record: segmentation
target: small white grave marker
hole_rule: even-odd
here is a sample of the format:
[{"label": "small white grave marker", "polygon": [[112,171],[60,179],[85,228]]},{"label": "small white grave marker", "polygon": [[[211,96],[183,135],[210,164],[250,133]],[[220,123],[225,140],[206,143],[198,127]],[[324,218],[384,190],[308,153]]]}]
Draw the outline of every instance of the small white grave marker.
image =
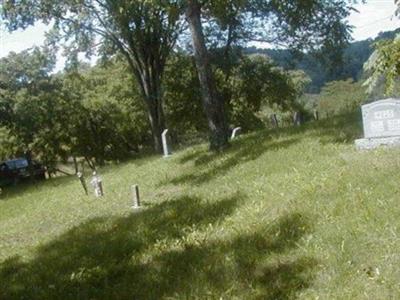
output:
[{"label": "small white grave marker", "polygon": [[314,118],[317,122],[319,119],[319,114],[318,110],[314,109],[314,114],[313,112],[314,116]]},{"label": "small white grave marker", "polygon": [[300,126],[302,122],[302,118],[301,113],[296,111],[293,116],[293,122],[295,126]]},{"label": "small white grave marker", "polygon": [[99,175],[98,177],[96,170],[95,172],[94,170],[93,175],[91,182],[90,182],[94,189],[95,196],[97,197],[101,197],[104,195],[103,192],[102,181],[100,177]]},{"label": "small white grave marker", "polygon": [[171,153],[168,147],[168,140],[167,136],[168,132],[168,129],[165,129],[162,134],[162,142],[164,157],[167,157],[171,155]]},{"label": "small white grave marker", "polygon": [[231,139],[234,139],[236,136],[239,130],[240,132],[241,128],[242,127],[238,127],[234,128],[231,135]]}]

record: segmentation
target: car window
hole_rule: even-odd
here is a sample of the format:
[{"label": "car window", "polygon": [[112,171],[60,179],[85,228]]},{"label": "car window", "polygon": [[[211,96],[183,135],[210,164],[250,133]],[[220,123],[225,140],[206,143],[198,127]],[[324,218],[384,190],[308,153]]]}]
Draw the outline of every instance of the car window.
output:
[{"label": "car window", "polygon": [[16,168],[15,163],[14,161],[9,161],[5,162],[5,163],[10,170],[12,170]]},{"label": "car window", "polygon": [[15,161],[16,168],[23,168],[28,167],[28,161],[25,159],[20,159]]},{"label": "car window", "polygon": [[8,166],[9,169],[13,170],[27,167],[28,165],[28,163],[26,159],[14,159],[16,160],[11,160],[4,163]]}]

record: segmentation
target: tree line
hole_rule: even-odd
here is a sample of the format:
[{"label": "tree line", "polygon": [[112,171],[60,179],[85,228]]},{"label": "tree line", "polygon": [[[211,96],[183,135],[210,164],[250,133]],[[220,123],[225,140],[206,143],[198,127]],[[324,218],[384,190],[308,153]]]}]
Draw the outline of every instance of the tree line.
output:
[{"label": "tree line", "polygon": [[[107,161],[124,159],[152,146],[151,124],[146,117],[147,109],[137,82],[130,76],[129,67],[125,59],[118,55],[92,67],[82,62],[74,69],[53,73],[55,58],[46,49],[34,48],[17,54],[13,53],[0,60],[0,153],[1,159],[17,155],[23,155],[29,150],[38,159],[51,169],[59,161],[65,161],[72,157],[83,157],[91,165],[102,165]],[[231,60],[229,74],[220,58],[223,50],[210,51],[210,63],[213,69],[218,97],[225,99],[224,108],[228,126],[241,126],[245,132],[266,126],[259,113],[265,106],[285,111],[296,111],[302,109],[298,101],[309,79],[302,72],[294,71],[288,72],[276,66],[268,57],[259,55],[249,56],[237,54]],[[163,111],[176,143],[182,143],[185,138],[207,135],[207,118],[202,114],[201,87],[197,75],[194,57],[187,52],[174,52],[167,60],[163,82]]]},{"label": "tree line", "polygon": [[[270,57],[280,66],[285,69],[298,69],[302,70],[310,77],[311,81],[306,90],[307,93],[319,93],[325,84],[332,81],[346,80],[350,78],[354,81],[361,81],[365,80],[364,64],[366,63],[374,51],[376,45],[384,43],[388,43],[394,39],[400,32],[400,28],[393,31],[382,32],[375,38],[352,42],[343,50],[343,64],[335,64],[335,62],[330,62],[327,56],[328,61],[318,59],[314,53],[305,53],[297,52],[285,49],[260,49],[253,46],[243,49],[244,52],[250,54],[264,54]],[[394,51],[395,46],[391,46],[392,50]]]},{"label": "tree line", "polygon": [[55,48],[62,44],[70,65],[76,64],[79,53],[83,52],[90,56],[96,51],[105,57],[110,57],[117,53],[124,58],[129,67],[129,72],[135,80],[145,107],[152,134],[154,149],[161,151],[160,133],[165,127],[165,119],[162,81],[165,74],[166,63],[175,46],[187,43],[188,35],[194,55],[201,95],[203,112],[207,120],[210,144],[210,149],[219,151],[228,145],[228,127],[224,101],[216,90],[216,82],[210,62],[209,51],[210,45],[223,47],[227,57],[233,45],[255,40],[284,45],[288,47],[324,53],[340,61],[342,48],[349,41],[351,28],[345,21],[355,1],[340,0],[336,1],[315,0],[281,1],[269,0],[265,1],[221,0],[202,1],[198,0],[156,0],[152,1],[138,0],[133,1],[85,0],[77,1],[29,0],[24,2],[5,1],[2,11],[2,16],[9,30],[14,30],[32,25],[39,20],[47,24],[52,24],[52,29],[48,34],[48,43]]},{"label": "tree line", "polygon": [[[283,108],[293,107],[306,78],[280,69],[264,58],[244,56],[240,46],[250,41],[261,41],[295,50],[314,53],[321,58],[329,57],[329,63],[336,66],[343,63],[343,50],[350,40],[351,28],[345,21],[355,1],[300,0],[296,1],[246,1],[240,0],[132,1],[87,0],[73,1],[29,0],[23,2],[5,1],[1,13],[6,26],[11,31],[30,26],[39,21],[53,25],[47,36],[45,54],[36,53],[33,59],[28,52],[14,57],[16,61],[25,59],[36,70],[12,74],[18,78],[14,86],[6,80],[15,69],[3,67],[5,80],[2,84],[2,136],[11,134],[22,149],[46,152],[47,162],[70,155],[80,155],[102,161],[125,151],[135,151],[144,145],[148,145],[150,135],[153,149],[161,151],[161,132],[171,123],[177,127],[201,129],[207,128],[211,150],[219,151],[227,146],[230,121],[249,128],[258,122],[253,117],[263,102]],[[90,56],[96,53],[112,69],[120,69],[118,83],[107,73],[114,72],[100,67],[84,71],[78,59],[80,52]],[[67,57],[66,73],[59,76],[50,75],[52,51],[61,47]],[[30,115],[41,115],[36,124]],[[177,67],[176,73],[167,73]],[[124,145],[125,150],[114,148]],[[57,95],[49,96],[57,90]],[[107,126],[114,123],[119,126]]]}]

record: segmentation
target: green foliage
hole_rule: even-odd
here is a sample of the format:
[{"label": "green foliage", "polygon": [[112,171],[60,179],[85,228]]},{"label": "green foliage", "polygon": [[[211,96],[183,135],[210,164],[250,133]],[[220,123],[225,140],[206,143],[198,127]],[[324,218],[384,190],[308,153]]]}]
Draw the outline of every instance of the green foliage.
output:
[{"label": "green foliage", "polygon": [[[273,63],[264,56],[236,56],[229,64],[228,68],[225,60],[217,60],[220,56],[214,52],[213,67],[220,97],[224,99],[226,112],[228,116],[228,120],[231,127],[241,126],[246,131],[264,127],[262,120],[256,115],[264,106],[274,107],[282,111],[291,111],[298,109],[299,105],[295,100],[300,96],[309,81],[303,72],[285,72],[279,68],[275,67]],[[199,84],[193,60],[190,56],[181,53],[174,55],[169,62],[164,80],[164,97],[166,104],[166,114],[169,126],[181,134],[188,132],[205,132],[207,124],[202,112]]]},{"label": "green foliage", "polygon": [[[27,27],[39,20],[52,25],[52,30],[48,36],[48,43],[63,45],[68,55],[70,69],[77,66],[79,52],[84,52],[89,56],[93,54],[96,48],[106,57],[117,52],[121,54],[129,65],[130,72],[135,78],[147,110],[155,147],[159,151],[161,147],[160,135],[165,126],[163,108],[161,83],[167,59],[183,29],[182,16],[188,1],[148,1],[144,0],[126,1],[73,1],[29,0],[27,1],[5,1],[1,14],[9,31]],[[232,0],[226,1],[212,0],[201,4],[202,15],[207,18],[210,30],[207,38],[212,41],[214,33],[217,38],[216,47],[224,47],[227,54],[233,45],[252,40],[264,41],[293,48],[324,53],[335,66],[340,61],[343,47],[350,38],[350,27],[345,20],[349,15],[354,1],[340,0],[335,1],[313,0],[279,1],[272,0],[264,1]],[[219,120],[225,120],[225,116],[219,116]]]},{"label": "green foliage", "polygon": [[6,151],[7,155],[20,155],[34,149],[36,155],[48,165],[59,157],[66,158],[66,152],[62,145],[67,144],[70,139],[68,131],[70,127],[69,118],[69,107],[73,104],[65,99],[62,89],[61,81],[50,76],[48,72],[53,68],[54,60],[49,59],[46,50],[42,52],[37,48],[30,51],[24,51],[19,54],[11,53],[8,57],[1,59],[0,76],[0,100],[2,117],[0,121],[2,126],[7,129],[7,133],[14,138],[13,153]]},{"label": "green foliage", "polygon": [[145,102],[152,131],[154,146],[157,151],[161,151],[161,133],[165,126],[162,108],[161,89],[161,82],[166,60],[181,30],[180,7],[176,1],[149,1],[145,0],[125,1],[64,1],[42,0],[31,0],[27,1],[6,1],[2,7],[1,14],[5,22],[6,27],[11,31],[28,27],[39,20],[52,25],[52,30],[48,35],[47,43],[51,44],[54,49],[58,49],[58,45],[62,45],[68,58],[68,70],[72,70],[78,66],[78,53],[83,52],[89,57],[96,51],[106,57],[119,53],[125,60],[129,67],[129,72],[136,82],[143,101]]},{"label": "green foliage", "polygon": [[370,77],[365,83],[368,87],[368,92],[372,93],[375,88],[379,85],[379,81],[384,78],[386,82],[386,94],[391,94],[395,91],[395,87],[398,82],[400,78],[400,34],[393,40],[386,40],[379,42],[375,45],[376,50],[375,51],[365,65],[366,71],[370,73]]},{"label": "green foliage", "polygon": [[[349,52],[348,43],[351,39],[351,28],[345,20],[349,15],[355,2],[346,0],[336,1],[303,0],[299,1],[245,1],[241,0],[223,1],[206,1],[206,17],[215,16],[208,21],[208,32],[207,36],[210,46],[224,48],[227,52],[235,45],[242,46],[247,42],[266,42],[271,45],[275,45],[286,50],[260,50],[256,52],[266,52],[282,66],[289,63],[299,65],[313,78],[313,84],[308,91],[315,92],[327,81],[338,79],[348,78],[349,65],[348,58]],[[351,75],[358,76],[354,68],[361,69],[363,61],[360,65],[356,63],[351,71]],[[365,53],[371,50],[363,49],[365,61],[369,54],[365,57]],[[285,61],[289,56],[291,61]]]},{"label": "green foliage", "polygon": [[207,122],[202,108],[200,87],[193,57],[179,52],[171,56],[166,69],[163,81],[164,91],[165,108],[168,127],[181,135],[185,133],[191,132],[196,134],[207,130]]},{"label": "green foliage", "polygon": [[[267,55],[278,65],[286,70],[299,69],[303,70],[313,80],[306,90],[309,93],[319,93],[322,86],[327,82],[331,81],[344,80],[351,77],[354,81],[363,80],[363,66],[373,52],[373,45],[378,42],[387,39],[393,39],[396,35],[400,33],[400,29],[392,31],[388,31],[380,33],[377,38],[360,41],[351,42],[344,50],[343,55],[343,65],[336,64],[337,68],[334,73],[330,73],[328,68],[317,59],[313,53],[294,52],[287,49],[258,49],[254,47],[246,48],[242,51],[249,54],[263,54]],[[336,62],[330,62],[333,64]]]},{"label": "green foliage", "polygon": [[[285,111],[291,110],[296,106],[295,102],[298,91],[295,83],[292,79],[290,75],[275,67],[265,56],[258,56],[243,57],[239,65],[232,70],[232,74],[225,88],[226,94],[229,94],[228,106],[230,117],[230,122],[235,126],[240,126],[245,130],[250,130],[264,126],[261,121],[255,114],[261,110],[262,106],[275,107]],[[298,86],[299,90],[302,87]]]},{"label": "green foliage", "polygon": [[0,160],[4,160],[10,157],[13,157],[17,152],[18,154],[18,143],[17,138],[13,135],[12,134],[10,130],[5,127],[0,127]]},{"label": "green foliage", "polygon": [[[13,54],[2,60],[2,67],[0,71],[1,85],[1,112],[3,117],[1,121],[1,138],[6,139],[10,136],[8,143],[1,143],[0,152],[4,158],[22,154],[29,151],[46,165],[51,167],[61,160],[65,160],[71,156],[84,157],[102,164],[107,160],[113,160],[125,158],[133,151],[137,152],[141,146],[149,144],[149,126],[145,116],[145,109],[138,90],[126,69],[126,65],[119,62],[111,62],[106,66],[89,69],[88,67],[82,68],[81,72],[72,72],[65,74],[49,75],[50,68],[46,60],[39,60],[46,56],[37,49],[17,54]],[[34,64],[40,61],[42,65]]]},{"label": "green foliage", "polygon": [[363,87],[361,83],[354,82],[350,79],[343,81],[335,81],[327,83],[322,89],[317,99],[317,108],[319,112],[326,116],[342,114],[347,112],[351,112],[358,108],[362,103],[366,101],[367,96]]},{"label": "green foliage", "polygon": [[225,40],[228,46],[244,41],[259,40],[279,45],[285,45],[291,48],[313,50],[319,49],[331,54],[335,52],[334,47],[340,51],[350,38],[350,27],[344,20],[349,15],[354,2],[345,0],[333,1],[307,0],[285,1],[265,0],[261,1],[233,0],[226,1],[215,0],[206,2],[203,8],[205,17],[213,16],[220,29],[216,34],[219,40]]},{"label": "green foliage", "polygon": [[[150,143],[149,135],[150,129],[149,124],[146,120],[146,109],[141,98],[140,89],[128,72],[129,67],[125,61],[116,59],[95,67],[80,65],[77,70],[72,70],[64,74],[50,75],[51,61],[45,60],[46,54],[36,49],[5,58],[0,75],[3,79],[1,93],[2,125],[6,134],[14,137],[12,146],[3,143],[3,152],[10,156],[22,154],[29,150],[33,152],[34,156],[50,167],[55,165],[59,160],[65,160],[71,156],[84,157],[99,164],[109,160],[120,160]],[[302,72],[284,72],[262,56],[243,57],[234,56],[227,67],[226,61],[215,59],[214,68],[217,80],[217,87],[225,102],[231,126],[240,126],[245,130],[251,130],[265,126],[257,114],[263,106],[278,107],[284,111],[293,110],[296,106],[295,100],[299,97],[307,81]],[[169,128],[182,137],[186,135],[203,135],[207,127],[207,122],[202,113],[201,94],[197,75],[192,57],[183,53],[176,53],[169,61],[163,83],[166,114]]]},{"label": "green foliage", "polygon": [[150,128],[145,116],[145,110],[140,93],[126,69],[126,65],[118,61],[113,61],[104,66],[97,66],[80,73],[75,72],[64,75],[64,89],[72,92],[70,97],[78,101],[73,118],[74,122],[74,127],[71,133],[73,137],[70,150],[74,155],[93,159],[101,165],[106,160],[117,160],[125,158],[133,151],[137,152],[142,145],[149,144],[149,136]]}]

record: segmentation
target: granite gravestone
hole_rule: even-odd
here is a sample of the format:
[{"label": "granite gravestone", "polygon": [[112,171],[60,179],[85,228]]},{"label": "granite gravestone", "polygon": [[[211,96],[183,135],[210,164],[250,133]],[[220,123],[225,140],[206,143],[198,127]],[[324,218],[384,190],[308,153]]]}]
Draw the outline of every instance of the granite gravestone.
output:
[{"label": "granite gravestone", "polygon": [[356,147],[359,149],[373,149],[381,146],[396,147],[394,146],[400,147],[400,99],[389,98],[389,99],[378,101],[362,106],[362,111],[364,134],[364,138],[355,141]]}]

